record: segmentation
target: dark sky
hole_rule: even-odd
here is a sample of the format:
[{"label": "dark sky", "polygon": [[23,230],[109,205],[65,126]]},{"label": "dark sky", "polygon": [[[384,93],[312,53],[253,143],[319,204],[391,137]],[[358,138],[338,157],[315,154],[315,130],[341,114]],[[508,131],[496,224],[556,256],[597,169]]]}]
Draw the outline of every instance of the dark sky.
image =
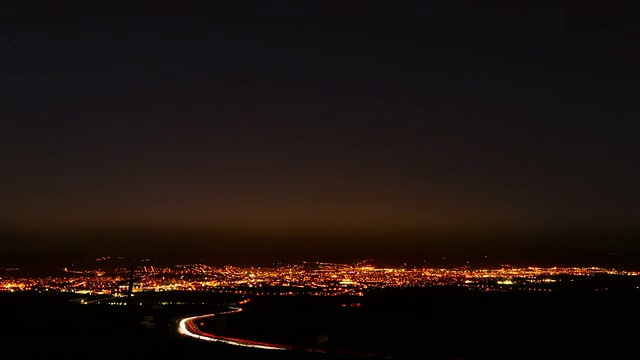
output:
[{"label": "dark sky", "polygon": [[465,258],[499,252],[524,260],[530,255],[606,253],[639,250],[640,114],[640,19],[628,5],[591,1],[317,1],[230,1],[132,2],[124,7],[105,2],[20,2],[3,5],[0,26],[0,218],[5,239],[2,260],[23,254],[40,258],[86,252],[127,252],[189,255],[233,261],[322,256],[352,258],[375,256],[434,258],[446,253]]}]

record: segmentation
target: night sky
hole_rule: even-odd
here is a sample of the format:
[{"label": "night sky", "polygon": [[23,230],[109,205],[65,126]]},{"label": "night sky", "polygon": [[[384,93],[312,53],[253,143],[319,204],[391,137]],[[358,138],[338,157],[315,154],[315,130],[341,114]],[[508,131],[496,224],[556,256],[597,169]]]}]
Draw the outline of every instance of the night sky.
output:
[{"label": "night sky", "polygon": [[639,259],[640,181],[640,19],[628,5],[591,1],[315,1],[135,1],[123,6],[102,2],[20,2],[3,5],[0,21],[0,219],[2,264],[27,259],[40,261],[67,256],[132,254],[237,264],[310,259],[347,260],[372,257],[383,260],[498,259],[502,261],[584,261],[619,254]]}]

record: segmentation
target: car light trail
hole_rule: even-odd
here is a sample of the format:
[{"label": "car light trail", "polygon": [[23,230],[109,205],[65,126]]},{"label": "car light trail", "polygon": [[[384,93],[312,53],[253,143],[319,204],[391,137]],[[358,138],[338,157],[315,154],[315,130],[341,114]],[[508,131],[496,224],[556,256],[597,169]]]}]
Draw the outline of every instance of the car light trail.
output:
[{"label": "car light trail", "polygon": [[[294,350],[321,353],[328,353],[329,351],[320,348],[300,347],[289,345],[264,342],[237,338],[212,334],[201,331],[195,323],[201,320],[214,317],[218,315],[224,315],[236,313],[242,311],[242,308],[236,307],[229,307],[229,311],[196,316],[185,318],[180,320],[178,328],[178,333],[201,340],[215,342],[219,342],[231,345],[238,346],[269,350]],[[338,354],[346,354],[366,356],[366,357],[379,356],[371,353],[358,353],[347,351],[341,351],[337,350],[332,352]]]},{"label": "car light trail", "polygon": [[230,310],[216,314],[215,313],[191,317],[182,319],[179,323],[178,331],[182,334],[188,336],[201,340],[220,342],[236,346],[241,346],[261,349],[274,350],[293,350],[294,347],[278,344],[272,344],[264,342],[255,341],[230,337],[211,334],[201,331],[195,323],[200,320],[211,318],[217,315],[223,315],[235,313],[242,311],[241,308],[234,307]]}]

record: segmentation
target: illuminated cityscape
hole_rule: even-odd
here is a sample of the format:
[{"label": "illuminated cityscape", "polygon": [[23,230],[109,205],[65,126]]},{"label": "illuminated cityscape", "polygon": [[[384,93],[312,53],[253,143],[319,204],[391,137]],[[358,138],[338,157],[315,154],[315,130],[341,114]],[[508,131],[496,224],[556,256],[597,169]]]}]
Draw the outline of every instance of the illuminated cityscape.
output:
[{"label": "illuminated cityscape", "polygon": [[[286,359],[358,359],[376,357],[409,359],[440,352],[434,359],[484,359],[485,354],[519,354],[526,348],[527,359],[543,358],[554,347],[581,354],[584,348],[576,348],[577,340],[588,342],[590,349],[628,349],[632,353],[637,329],[637,300],[640,295],[640,271],[595,266],[573,267],[500,266],[482,268],[464,267],[443,268],[427,267],[380,267],[368,261],[352,263],[314,262],[247,267],[194,264],[158,265],[149,260],[132,261],[116,257],[100,257],[57,268],[54,275],[30,275],[27,268],[9,267],[0,269],[0,291],[8,324],[20,330],[12,333],[17,340],[21,334],[42,333],[46,346],[28,350],[42,355],[49,354],[61,344],[73,347],[80,335],[84,348],[99,349],[126,342],[140,356],[163,356],[167,351],[195,356],[214,355],[229,359],[243,357]],[[622,317],[629,318],[622,326],[614,326]]]},{"label": "illuminated cityscape", "polygon": [[[303,294],[323,296],[348,295],[363,296],[368,290],[392,288],[455,286],[486,292],[494,291],[503,292],[515,291],[554,292],[563,282],[565,288],[577,279],[587,277],[592,278],[605,276],[615,278],[629,278],[638,276],[640,271],[623,270],[598,267],[517,267],[506,265],[489,268],[458,267],[454,268],[432,268],[422,267],[381,268],[363,261],[352,264],[321,262],[305,262],[301,264],[277,265],[270,267],[246,267],[226,266],[216,267],[203,264],[182,264],[171,266],[144,265],[133,267],[136,278],[132,288],[132,292],[194,291],[257,295],[273,295],[290,296]],[[120,267],[109,269],[98,266],[112,258],[104,257],[94,261],[95,268],[73,266],[65,267],[63,275],[34,277],[21,275],[20,268],[3,269],[3,274],[0,278],[0,291],[20,291],[24,290],[55,291],[94,295],[106,295],[117,297],[127,295],[129,278],[132,268]],[[592,289],[596,291],[607,291],[607,285]]]}]

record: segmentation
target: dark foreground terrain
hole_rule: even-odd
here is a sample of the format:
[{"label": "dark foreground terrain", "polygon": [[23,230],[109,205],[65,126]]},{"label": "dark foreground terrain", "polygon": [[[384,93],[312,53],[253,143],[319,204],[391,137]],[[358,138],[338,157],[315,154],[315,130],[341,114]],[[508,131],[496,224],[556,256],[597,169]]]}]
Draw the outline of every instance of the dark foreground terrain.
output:
[{"label": "dark foreground terrain", "polygon": [[[77,302],[77,295],[28,292],[0,293],[0,312],[4,350],[24,358],[59,356],[70,359],[78,358],[145,359],[161,358],[270,359],[344,359],[361,358],[366,354],[379,358],[414,359],[624,359],[637,358],[640,353],[640,290],[593,291],[581,290],[552,293],[483,293],[460,289],[435,288],[375,291],[364,296],[326,297],[297,296],[293,297],[256,297],[243,306],[244,312],[217,318],[203,325],[203,329],[215,333],[266,341],[285,342],[324,348],[328,353],[316,353],[249,349],[191,339],[178,334],[176,330],[177,320],[184,316],[204,314],[219,311],[235,300],[215,294],[140,294],[133,306],[82,305]],[[181,296],[183,305],[157,305],[171,296]],[[334,354],[337,350],[353,351],[356,355]]]}]

